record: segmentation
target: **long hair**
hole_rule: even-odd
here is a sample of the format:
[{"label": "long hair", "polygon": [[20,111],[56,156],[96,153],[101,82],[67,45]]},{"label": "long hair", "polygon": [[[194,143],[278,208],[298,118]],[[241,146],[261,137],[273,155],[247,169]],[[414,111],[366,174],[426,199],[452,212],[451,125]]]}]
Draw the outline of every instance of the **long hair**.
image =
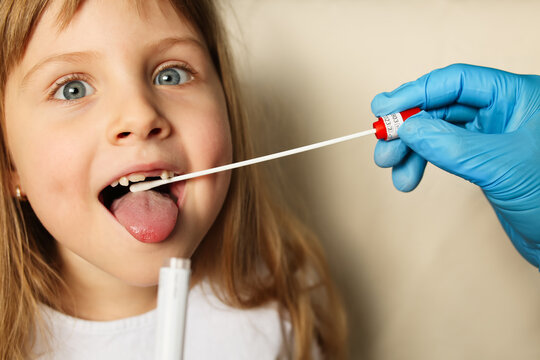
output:
[{"label": "long hair", "polygon": [[[228,194],[222,209],[208,236],[204,239],[192,258],[194,279],[207,278],[215,292],[224,302],[234,307],[247,309],[256,307],[275,301],[278,305],[283,319],[290,322],[294,339],[289,348],[288,357],[299,360],[310,359],[315,346],[319,348],[326,359],[342,359],[346,358],[346,323],[344,310],[331,278],[321,249],[312,233],[270,192],[258,167],[248,167],[233,171]],[[10,70],[22,59],[31,34],[50,0],[1,0],[0,5],[0,35],[2,39],[0,59],[0,114],[1,118],[0,169],[0,359],[27,359],[37,330],[46,334],[47,330],[39,316],[39,304],[43,303],[62,312],[58,295],[65,286],[62,279],[54,240],[42,226],[29,205],[13,199],[10,172],[13,168],[6,142],[4,111],[5,87]],[[248,124],[224,29],[214,0],[168,0],[179,15],[186,19],[203,37],[221,81],[227,102],[233,147],[233,160],[243,160],[253,156]],[[68,24],[84,0],[65,0],[59,18],[59,26]],[[137,0],[135,5],[142,7],[145,1]]]}]

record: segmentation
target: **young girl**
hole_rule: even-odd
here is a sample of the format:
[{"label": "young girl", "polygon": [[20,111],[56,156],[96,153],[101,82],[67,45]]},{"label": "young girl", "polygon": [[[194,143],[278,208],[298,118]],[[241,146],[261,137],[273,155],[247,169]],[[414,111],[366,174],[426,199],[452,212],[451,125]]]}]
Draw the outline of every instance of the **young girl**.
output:
[{"label": "young girl", "polygon": [[107,359],[152,359],[158,272],[164,260],[170,257],[191,257],[193,271],[187,318],[185,359],[301,359],[320,358],[339,359],[345,357],[345,317],[320,249],[310,233],[267,193],[259,167],[250,167],[173,184],[152,192],[128,193],[128,183],[191,172],[253,157],[248,127],[222,27],[212,0],[3,0],[0,4],[0,27],[2,38],[0,81],[2,94],[1,219],[0,359]]}]

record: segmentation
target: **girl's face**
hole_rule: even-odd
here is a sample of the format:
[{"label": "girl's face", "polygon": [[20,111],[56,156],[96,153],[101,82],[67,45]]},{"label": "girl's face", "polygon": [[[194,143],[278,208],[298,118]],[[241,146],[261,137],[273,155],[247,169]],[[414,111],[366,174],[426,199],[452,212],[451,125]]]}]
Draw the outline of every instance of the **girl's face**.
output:
[{"label": "girl's face", "polygon": [[191,180],[165,189],[165,195],[156,192],[130,197],[108,187],[118,179],[132,175],[159,176],[165,171],[181,174],[225,164],[231,161],[232,149],[226,104],[220,81],[201,35],[176,13],[167,1],[143,1],[143,8],[138,10],[133,1],[86,0],[66,29],[59,30],[56,18],[63,1],[54,1],[44,14],[31,38],[23,59],[10,74],[6,87],[5,116],[8,144],[16,169],[13,175],[42,223],[57,241],[65,270],[71,276],[90,277],[141,286],[156,285],[159,268],[167,257],[190,257],[210,228],[222,206],[231,179],[228,172]]}]

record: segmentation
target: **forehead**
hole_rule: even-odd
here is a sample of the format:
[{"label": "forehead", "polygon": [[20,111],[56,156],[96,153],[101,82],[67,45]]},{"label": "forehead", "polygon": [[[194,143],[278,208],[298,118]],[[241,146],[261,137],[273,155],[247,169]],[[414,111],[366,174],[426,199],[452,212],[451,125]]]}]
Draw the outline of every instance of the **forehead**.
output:
[{"label": "forehead", "polygon": [[64,28],[58,20],[65,2],[64,0],[53,0],[44,13],[33,32],[22,60],[21,65],[25,65],[25,59],[33,62],[38,58],[43,58],[59,52],[73,52],[90,50],[98,52],[113,48],[127,50],[135,44],[152,43],[160,39],[169,37],[190,38],[204,47],[204,41],[198,31],[166,0],[85,0]]},{"label": "forehead", "polygon": [[[118,21],[122,18],[130,21],[134,26],[138,20],[138,24],[145,23],[149,25],[154,25],[158,24],[172,26],[172,30],[178,30],[178,24],[189,28],[194,32],[191,25],[183,14],[175,8],[170,0],[75,0],[79,5],[77,10],[72,17],[67,19],[68,27],[73,27],[73,23],[82,22],[87,24],[98,23],[102,24],[108,22],[105,20],[115,18],[114,21]],[[57,31],[61,31],[59,19],[66,19],[65,8],[66,4],[72,1],[66,0],[51,0],[40,23],[46,24],[49,29],[56,27]]]}]

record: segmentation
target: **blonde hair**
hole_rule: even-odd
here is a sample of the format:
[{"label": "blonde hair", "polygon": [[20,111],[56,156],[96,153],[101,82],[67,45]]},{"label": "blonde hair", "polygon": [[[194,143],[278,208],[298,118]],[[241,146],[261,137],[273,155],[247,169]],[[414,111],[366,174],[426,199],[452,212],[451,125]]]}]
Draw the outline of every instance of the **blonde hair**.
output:
[{"label": "blonde hair", "polygon": [[[278,203],[270,193],[257,166],[233,171],[227,199],[210,233],[219,235],[206,237],[192,258],[194,279],[208,278],[214,290],[227,304],[239,308],[252,308],[274,301],[278,303],[281,314],[292,324],[294,342],[291,346],[289,357],[296,359],[310,359],[314,343],[318,345],[325,359],[346,359],[346,323],[344,310],[331,278],[321,249],[312,233],[292,215],[282,203]],[[0,163],[0,230],[1,234],[0,249],[0,359],[24,359],[29,357],[34,327],[44,328],[39,316],[39,302],[62,311],[58,295],[63,286],[54,240],[42,226],[29,205],[13,199],[9,173],[13,169],[5,139],[4,99],[5,85],[10,71],[22,58],[31,33],[50,0],[1,0],[0,5],[0,33],[2,37],[0,79],[0,113],[2,117],[2,135]],[[180,16],[186,18],[203,36],[221,81],[227,101],[233,147],[233,160],[247,159],[253,156],[246,113],[242,105],[240,93],[223,26],[217,12],[214,0],[169,0]],[[59,21],[66,26],[84,0],[65,0]],[[142,7],[143,1],[137,0],[137,5]]]}]

